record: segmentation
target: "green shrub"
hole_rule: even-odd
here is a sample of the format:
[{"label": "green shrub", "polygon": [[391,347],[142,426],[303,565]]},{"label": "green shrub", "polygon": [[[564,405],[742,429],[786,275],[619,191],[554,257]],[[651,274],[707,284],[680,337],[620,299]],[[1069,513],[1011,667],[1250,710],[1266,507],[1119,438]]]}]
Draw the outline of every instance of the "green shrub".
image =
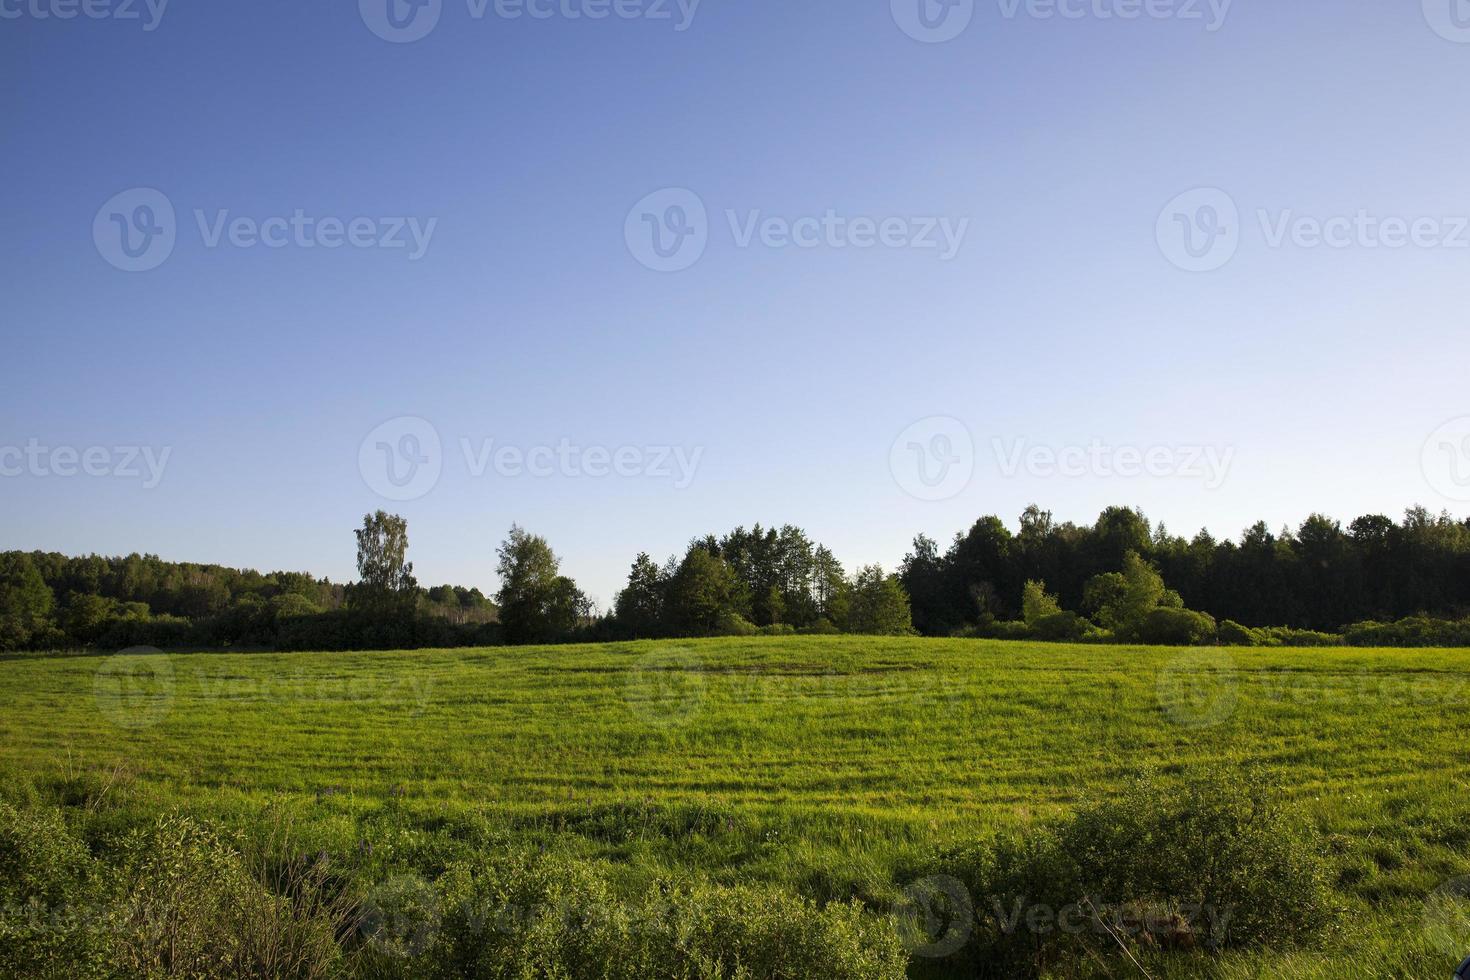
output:
[{"label": "green shrub", "polygon": [[1031,624],[1031,633],[1036,639],[1051,642],[1074,642],[1082,639],[1092,627],[1091,623],[1074,612],[1066,611],[1041,617]]},{"label": "green shrub", "polygon": [[[577,861],[513,857],[452,867],[436,882],[437,903],[429,909],[421,891],[386,917],[396,923],[388,943],[370,942],[363,961],[366,974],[379,977],[492,978],[576,978],[580,980],[755,980],[820,976],[837,980],[903,980],[906,960],[892,925],[849,904],[821,907],[775,887],[665,884],[632,901],[622,901],[592,864]],[[418,929],[413,922],[432,922],[430,929]]]},{"label": "green shrub", "polygon": [[724,610],[719,614],[715,629],[712,635],[745,637],[758,635],[760,629],[738,613],[732,610]]},{"label": "green shrub", "polygon": [[1181,608],[1159,607],[1148,612],[1137,627],[1137,634],[1142,643],[1175,646],[1189,646],[1205,644],[1214,640],[1216,632],[1216,621],[1208,614]]},{"label": "green shrub", "polygon": [[1342,645],[1343,641],[1342,636],[1315,631],[1294,629],[1287,627],[1268,627],[1258,630],[1267,646],[1294,647],[1329,647]]},{"label": "green shrub", "polygon": [[1200,771],[1181,781],[1141,778],[1131,782],[1119,798],[1086,804],[1065,820],[1024,833],[973,843],[946,852],[931,870],[955,877],[970,891],[979,924],[975,937],[954,957],[981,975],[1034,976],[1048,965],[1114,942],[1109,931],[1144,949],[1191,949],[1296,944],[1311,936],[1332,918],[1319,839],[1298,822],[1253,778],[1224,769]]},{"label": "green shrub", "polygon": [[22,810],[0,802],[0,977],[71,978],[102,976],[105,959],[105,904],[95,864],[83,843],[74,836],[57,810],[37,807]]},{"label": "green shrub", "polygon": [[1459,647],[1470,646],[1470,619],[1449,620],[1420,615],[1388,623],[1368,621],[1353,624],[1345,628],[1343,640],[1347,645],[1371,647]]},{"label": "green shrub", "polygon": [[1228,619],[1219,624],[1216,634],[1217,642],[1222,645],[1231,646],[1250,647],[1264,645],[1265,637],[1258,631],[1242,625],[1232,620]]},{"label": "green shrub", "polygon": [[[245,859],[206,827],[186,817],[169,816],[124,838],[118,853],[110,965],[126,974],[154,977],[266,977],[319,978],[331,976],[341,955],[335,938],[343,925],[347,904],[324,893],[324,880],[317,865],[297,862],[268,868],[264,862],[250,868]],[[287,886],[280,896],[265,886],[270,882]]]},{"label": "green shrub", "polygon": [[841,632],[830,619],[822,617],[810,626],[803,629],[799,629],[797,632],[804,635],[839,635]]}]

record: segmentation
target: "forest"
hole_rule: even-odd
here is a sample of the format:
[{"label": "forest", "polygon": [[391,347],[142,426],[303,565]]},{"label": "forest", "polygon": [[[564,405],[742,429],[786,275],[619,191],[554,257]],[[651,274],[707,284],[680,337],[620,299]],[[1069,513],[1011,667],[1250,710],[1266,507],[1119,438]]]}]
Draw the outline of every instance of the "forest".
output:
[{"label": "forest", "polygon": [[366,516],[357,536],[359,581],[342,584],[296,571],[263,572],[164,560],[152,555],[70,557],[45,551],[0,553],[0,650],[168,648],[353,649],[468,646],[773,633],[963,636],[1064,641],[1272,645],[1461,645],[1470,639],[1470,522],[1414,506],[1398,522],[1384,515],[1363,515],[1345,525],[1320,513],[1275,532],[1258,522],[1235,540],[1175,536],[1135,508],[1109,507],[1090,525],[1062,521],[1031,505],[1013,530],[997,516],[982,516],[945,546],[919,534],[896,570],[867,566],[850,570],[799,526],[753,527],[693,538],[684,552],[659,562],[646,552],[637,555],[611,608],[598,610],[566,572],[548,541],[515,526],[496,552],[497,593],[455,585],[421,586],[414,577],[405,519],[382,512]]}]

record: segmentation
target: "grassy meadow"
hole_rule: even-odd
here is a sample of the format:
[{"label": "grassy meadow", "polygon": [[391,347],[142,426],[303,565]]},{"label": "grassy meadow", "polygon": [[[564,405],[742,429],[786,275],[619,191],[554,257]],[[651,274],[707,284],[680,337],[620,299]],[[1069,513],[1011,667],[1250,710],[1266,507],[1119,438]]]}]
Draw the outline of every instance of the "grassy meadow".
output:
[{"label": "grassy meadow", "polygon": [[[1470,948],[1453,882],[1470,871],[1470,650],[1175,649],[835,636],[681,641],[467,651],[306,654],[169,654],[17,658],[0,661],[0,799],[60,805],[95,845],[164,813],[185,813],[248,843],[285,821],[295,850],[323,855],[366,892],[406,878],[429,881],[464,856],[505,851],[588,863],[605,876],[614,895],[636,895],[671,881],[770,887],[823,904],[855,901],[880,926],[939,850],[1059,818],[1140,774],[1164,782],[1197,763],[1241,769],[1274,786],[1321,838],[1336,917],[1312,942],[1207,954],[1139,948],[1123,954],[1103,936],[1094,955],[1048,969],[1051,976],[1447,978]],[[918,950],[907,966],[911,976],[945,976],[946,965]]]}]

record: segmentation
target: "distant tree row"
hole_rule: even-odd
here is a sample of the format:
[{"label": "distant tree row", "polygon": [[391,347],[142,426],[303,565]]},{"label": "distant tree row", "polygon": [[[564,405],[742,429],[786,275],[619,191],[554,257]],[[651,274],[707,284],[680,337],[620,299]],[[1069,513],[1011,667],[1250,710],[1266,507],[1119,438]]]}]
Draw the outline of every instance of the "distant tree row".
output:
[{"label": "distant tree row", "polygon": [[408,544],[403,520],[380,512],[365,519],[359,538],[359,583],[344,586],[303,572],[258,572],[203,564],[167,562],[153,555],[67,557],[56,553],[0,552],[0,651],[29,649],[124,648],[135,646],[229,646],[339,649],[367,645],[418,645],[422,642],[496,642],[497,607],[477,589],[446,585],[422,590],[412,578],[412,566],[402,558]]},{"label": "distant tree row", "polygon": [[1189,539],[1170,534],[1162,524],[1155,529],[1140,511],[1121,507],[1107,508],[1091,526],[1055,521],[1050,513],[1032,505],[1022,515],[1014,534],[997,516],[982,517],[941,552],[936,542],[920,534],[902,564],[900,576],[911,600],[915,627],[927,635],[946,635],[965,628],[1020,618],[1026,582],[1046,582],[1065,608],[1089,610],[1088,584],[1101,574],[1122,571],[1128,552],[1155,567],[1186,606],[1251,627],[1287,626],[1311,630],[1334,630],[1361,620],[1393,620],[1425,612],[1460,618],[1470,611],[1470,523],[1412,507],[1400,523],[1381,515],[1360,516],[1346,527],[1323,515],[1312,515],[1297,528],[1273,534],[1263,522],[1248,528],[1239,541],[1217,540],[1204,530]]},{"label": "distant tree row", "polygon": [[548,541],[515,525],[496,553],[500,588],[493,601],[476,589],[447,585],[423,589],[414,577],[404,519],[381,511],[366,516],[356,535],[358,582],[343,586],[299,572],[262,573],[141,556],[72,558],[50,553],[0,552],[0,650],[151,646],[254,646],[284,649],[352,649],[801,632],[988,636],[1168,643],[1376,642],[1385,645],[1470,643],[1470,522],[1411,508],[1401,521],[1370,514],[1343,525],[1319,514],[1276,534],[1258,522],[1237,541],[1176,537],[1131,508],[1107,508],[1092,525],[1074,525],[1032,505],[1013,533],[997,516],[982,517],[941,551],[936,542],[920,534],[895,575],[871,565],[849,575],[831,551],[794,526],[737,528],[721,536],[706,535],[660,565],[645,553],[638,555],[611,611],[600,613],[562,568]]},{"label": "distant tree row", "polygon": [[711,535],[691,543],[682,559],[671,558],[661,567],[643,552],[633,562],[626,588],[619,593],[612,616],[614,633],[631,638],[724,635],[805,630],[890,635],[912,632],[908,598],[898,580],[876,566],[865,567],[849,578],[830,550],[812,542],[802,530],[789,525],[769,530],[757,525],[750,530],[740,527],[719,538]]}]

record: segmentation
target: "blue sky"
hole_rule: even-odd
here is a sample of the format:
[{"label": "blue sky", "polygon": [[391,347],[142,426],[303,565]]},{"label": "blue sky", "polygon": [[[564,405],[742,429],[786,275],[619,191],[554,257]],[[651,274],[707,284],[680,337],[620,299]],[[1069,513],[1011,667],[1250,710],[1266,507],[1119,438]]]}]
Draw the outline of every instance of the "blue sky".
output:
[{"label": "blue sky", "polygon": [[[387,1],[147,6],[92,0],[97,17],[58,18],[68,0],[0,0],[6,383],[0,390],[0,547],[128,553],[351,577],[354,525],[380,505],[406,515],[420,581],[495,586],[493,549],[513,520],[547,536],[583,587],[607,604],[639,549],[665,557],[697,534],[755,522],[800,524],[850,564],[899,561],[916,531],[945,539],[984,513],[1013,519],[1031,501],[1082,523],[1110,503],[1136,504],[1174,530],[1232,536],[1259,518],[1279,527],[1319,510],[1343,519],[1422,504],[1464,514],[1470,491],[1434,466],[1465,463],[1470,240],[1463,95],[1470,80],[1470,45],[1448,6],[1327,2],[1063,0],[1066,18],[1042,1],[978,0],[963,32],[935,44],[910,37],[919,0],[792,4],[622,0],[625,17],[589,18],[599,0],[560,0],[536,18],[442,0],[432,30],[411,44],[381,38]],[[399,451],[406,418],[427,420],[439,440],[438,479],[411,500],[385,500],[372,466],[379,440]],[[649,269],[636,230],[667,226],[670,188],[690,192],[704,211],[697,260],[676,272]],[[118,235],[138,217],[138,189],[155,189],[174,210],[172,251],[149,271],[125,271]],[[576,447],[547,477],[474,462],[487,440],[522,451]],[[1204,233],[1220,191],[1239,214],[1197,272],[1166,229]],[[585,476],[588,449],[624,448],[627,475]],[[157,485],[124,465],[127,447],[169,452]],[[903,467],[928,452],[960,476],[930,488]],[[808,248],[778,244],[825,220],[843,229]],[[107,450],[74,477],[56,447]],[[698,463],[687,483],[666,471],[675,447]],[[922,245],[964,227],[953,255]],[[251,245],[253,228],[281,235],[282,248]],[[1337,247],[1315,242],[1312,222],[1335,227]],[[1128,476],[1130,459],[1153,453],[1153,471]],[[358,218],[361,245],[330,242]],[[1387,248],[1396,220],[1417,240]],[[886,220],[892,242],[859,244]],[[39,467],[12,451],[45,448]],[[311,231],[282,232],[297,212]]]}]

